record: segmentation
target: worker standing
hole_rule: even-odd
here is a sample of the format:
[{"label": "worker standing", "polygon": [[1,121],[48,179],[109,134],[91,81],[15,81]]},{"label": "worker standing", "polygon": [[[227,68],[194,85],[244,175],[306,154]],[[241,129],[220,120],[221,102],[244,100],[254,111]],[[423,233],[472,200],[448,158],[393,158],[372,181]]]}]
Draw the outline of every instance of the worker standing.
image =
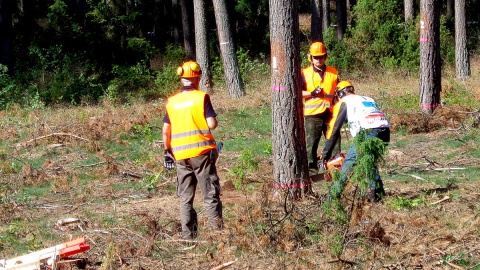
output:
[{"label": "worker standing", "polygon": [[181,235],[183,239],[191,240],[197,236],[197,214],[193,206],[197,183],[200,187],[210,227],[215,230],[223,229],[222,208],[222,203],[220,199],[220,185],[215,163],[218,156],[217,145],[211,131],[217,127],[216,114],[208,94],[197,89],[202,71],[200,67],[195,61],[187,61],[177,69],[177,74],[181,77],[182,91],[169,98],[166,105],[166,114],[163,120],[163,138],[165,150],[164,155],[164,166],[168,169],[174,169],[176,163],[177,173],[177,194],[180,199],[180,212],[182,231]]},{"label": "worker standing", "polygon": [[[328,121],[330,121],[332,115],[331,110],[336,87],[339,80],[337,71],[334,67],[328,66],[324,63],[327,59],[327,51],[325,45],[321,42],[316,41],[311,44],[309,49],[308,60],[312,64],[302,70],[302,96],[304,99],[304,112],[306,139],[306,144],[309,169],[310,176],[314,175],[318,173],[318,164],[317,155],[318,147],[322,134],[325,134]],[[338,140],[338,148],[335,152],[340,152],[340,140]]]},{"label": "worker standing", "polygon": [[[336,142],[340,137],[340,131],[344,123],[347,121],[351,135],[355,138],[360,132],[366,132],[365,138],[377,138],[388,144],[390,140],[390,124],[384,113],[380,110],[373,99],[369,97],[357,95],[352,84],[348,81],[342,81],[337,84],[336,95],[338,100],[333,109],[333,117],[330,123],[329,134],[327,134],[328,139],[323,150],[321,164],[325,164],[332,155],[333,148]],[[357,163],[357,154],[356,149],[357,145],[353,144],[349,149],[340,171],[340,179],[331,186],[327,199],[339,198],[344,188],[347,178],[353,172],[353,168]],[[385,194],[383,184],[376,166],[375,165],[373,174],[374,178],[369,184],[369,193],[371,201],[378,202]]]}]

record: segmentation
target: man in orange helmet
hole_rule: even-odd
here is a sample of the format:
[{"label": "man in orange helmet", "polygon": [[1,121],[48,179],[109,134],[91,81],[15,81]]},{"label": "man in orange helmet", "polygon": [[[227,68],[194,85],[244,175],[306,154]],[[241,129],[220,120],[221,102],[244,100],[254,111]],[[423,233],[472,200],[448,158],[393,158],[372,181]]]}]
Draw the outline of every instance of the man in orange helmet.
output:
[{"label": "man in orange helmet", "polygon": [[215,230],[223,229],[222,210],[222,203],[220,199],[220,185],[215,163],[218,156],[217,145],[211,131],[217,127],[216,113],[213,107],[208,94],[197,89],[201,74],[201,67],[195,61],[188,61],[176,70],[183,85],[181,92],[169,98],[166,105],[166,114],[163,120],[164,166],[169,169],[177,168],[177,194],[180,199],[180,211],[182,231],[181,238],[190,240],[197,236],[197,214],[193,206],[197,182],[200,186],[210,227]]},{"label": "man in orange helmet", "polygon": [[[318,146],[322,133],[325,134],[328,122],[331,118],[331,109],[333,102],[336,87],[339,80],[337,71],[334,67],[328,66],[324,63],[327,59],[327,51],[325,45],[321,42],[316,41],[311,44],[309,49],[308,60],[312,64],[302,70],[302,95],[304,99],[304,112],[306,139],[306,144],[309,167],[309,173],[311,176],[318,173]],[[338,146],[335,152],[340,152],[340,141],[338,141]]]},{"label": "man in orange helmet", "polygon": [[[357,95],[352,84],[348,81],[342,81],[337,84],[336,95],[339,100],[335,105],[333,109],[333,116],[328,131],[327,138],[329,138],[326,142],[322,154],[322,159],[321,164],[324,164],[331,157],[334,146],[336,142],[340,137],[340,131],[344,123],[347,121],[351,135],[355,138],[360,132],[365,132],[364,137],[358,137],[365,140],[371,138],[378,138],[386,144],[390,142],[390,124],[384,113],[380,110],[373,99],[369,97]],[[354,143],[349,150],[341,168],[341,172],[340,179],[331,186],[327,199],[330,200],[340,197],[347,180],[357,163],[357,145]],[[385,193],[382,181],[376,166],[372,172],[373,179],[370,180],[369,187],[369,191],[370,199],[374,202],[378,202]]]}]

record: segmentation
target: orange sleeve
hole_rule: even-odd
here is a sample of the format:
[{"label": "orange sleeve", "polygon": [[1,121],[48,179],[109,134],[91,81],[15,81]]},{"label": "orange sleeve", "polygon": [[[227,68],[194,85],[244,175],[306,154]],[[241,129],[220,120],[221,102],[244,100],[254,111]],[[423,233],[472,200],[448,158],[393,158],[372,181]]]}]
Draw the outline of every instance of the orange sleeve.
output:
[{"label": "orange sleeve", "polygon": [[341,135],[340,131],[344,123],[347,119],[347,107],[346,103],[340,100],[334,107],[332,117],[328,123],[327,126],[326,138],[327,140],[325,144],[324,148],[322,152],[322,158],[326,160],[330,159],[333,150],[337,141]]}]

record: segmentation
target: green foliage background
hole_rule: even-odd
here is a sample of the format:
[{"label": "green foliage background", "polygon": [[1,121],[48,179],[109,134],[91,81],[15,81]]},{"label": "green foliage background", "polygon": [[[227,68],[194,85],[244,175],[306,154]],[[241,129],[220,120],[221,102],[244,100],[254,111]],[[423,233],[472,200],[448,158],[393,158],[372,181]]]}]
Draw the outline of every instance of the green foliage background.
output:
[{"label": "green foliage background", "polygon": [[[64,0],[56,0],[49,2],[39,2],[35,5],[26,5],[23,10],[14,10],[13,14],[17,19],[14,24],[15,64],[10,70],[2,68],[0,82],[0,108],[4,109],[14,104],[25,106],[42,106],[54,104],[92,104],[106,98],[116,102],[127,103],[134,99],[149,99],[167,96],[178,87],[174,69],[187,58],[181,47],[167,40],[160,46],[152,32],[154,17],[154,1],[129,1],[125,3],[116,1],[87,0],[84,12],[79,11],[72,3]],[[334,26],[324,33],[324,40],[329,51],[329,65],[335,66],[343,73],[361,74],[365,72],[382,72],[388,70],[419,71],[418,18],[413,21],[404,22],[402,2],[391,0],[359,0],[349,15],[349,26],[343,40],[337,40]],[[228,4],[241,72],[248,88],[255,88],[260,82],[255,74],[269,75],[269,24],[268,1],[234,0]],[[441,38],[441,54],[444,65],[450,65],[454,62],[455,50],[452,24],[442,17]],[[223,83],[223,67],[221,61],[216,30],[213,29],[209,35],[214,83]],[[468,25],[468,47],[473,52],[478,44],[479,25]],[[310,41],[307,33],[301,36],[303,61]],[[300,13],[310,13],[310,1],[301,0],[298,8]],[[211,28],[215,26],[213,8],[209,6],[207,19]],[[468,12],[466,21],[475,19],[476,13]],[[36,10],[26,10],[28,6]]]}]

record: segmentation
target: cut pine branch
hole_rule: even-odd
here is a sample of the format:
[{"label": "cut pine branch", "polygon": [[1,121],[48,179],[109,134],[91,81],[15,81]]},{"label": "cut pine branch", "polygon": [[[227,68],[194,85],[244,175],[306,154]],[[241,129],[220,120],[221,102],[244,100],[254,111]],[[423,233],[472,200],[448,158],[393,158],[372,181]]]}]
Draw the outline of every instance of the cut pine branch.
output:
[{"label": "cut pine branch", "polygon": [[71,137],[87,142],[89,142],[89,140],[85,138],[83,138],[74,134],[68,133],[52,133],[50,134],[38,137],[35,138],[25,142],[16,144],[15,146],[18,148],[18,147],[22,147],[27,146],[38,141],[39,140],[45,139],[51,137],[57,137],[55,136],[62,137]]}]

